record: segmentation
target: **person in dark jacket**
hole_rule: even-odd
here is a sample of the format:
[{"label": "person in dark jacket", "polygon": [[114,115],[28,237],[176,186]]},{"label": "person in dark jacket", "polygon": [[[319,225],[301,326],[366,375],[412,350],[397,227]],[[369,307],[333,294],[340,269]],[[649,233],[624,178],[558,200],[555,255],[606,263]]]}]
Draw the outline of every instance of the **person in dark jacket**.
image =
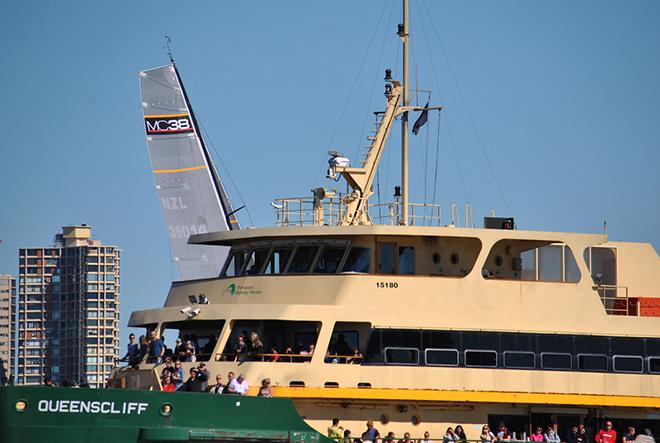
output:
[{"label": "person in dark jacket", "polygon": [[194,392],[203,392],[202,385],[202,381],[198,377],[198,368],[190,368],[190,376],[188,380],[183,384],[179,390],[183,391]]}]

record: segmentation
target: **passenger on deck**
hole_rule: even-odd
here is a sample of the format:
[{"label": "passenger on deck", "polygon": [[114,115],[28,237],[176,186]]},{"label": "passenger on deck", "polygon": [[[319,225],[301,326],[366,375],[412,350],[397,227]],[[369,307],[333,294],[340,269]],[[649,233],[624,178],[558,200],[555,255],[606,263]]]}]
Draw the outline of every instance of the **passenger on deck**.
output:
[{"label": "passenger on deck", "polygon": [[157,337],[155,329],[150,332],[149,351],[150,362],[157,364],[161,364],[165,349],[163,342]]},{"label": "passenger on deck", "polygon": [[190,368],[190,376],[187,381],[183,384],[179,390],[183,391],[194,392],[202,392],[202,383],[197,376],[199,371],[195,368]]},{"label": "passenger on deck", "polygon": [[174,370],[172,374],[172,381],[177,389],[178,389],[182,386],[184,377],[184,374],[182,366],[182,362],[179,360],[177,360],[174,365]]},{"label": "passenger on deck", "polygon": [[633,443],[636,437],[636,432],[634,427],[629,425],[627,433],[622,437],[622,442],[625,443]]},{"label": "passenger on deck", "polygon": [[347,428],[344,432],[343,437],[343,442],[341,443],[353,443],[353,441],[351,435],[351,431],[348,429]]},{"label": "passenger on deck", "polygon": [[510,441],[511,437],[508,429],[505,425],[504,423],[500,423],[498,428],[497,439],[499,441]]},{"label": "passenger on deck", "polygon": [[410,437],[410,433],[409,432],[405,432],[402,440],[399,441],[399,443],[412,443],[412,441]]},{"label": "passenger on deck", "polygon": [[229,371],[227,375],[227,382],[226,387],[224,393],[227,394],[234,394],[234,393],[229,391],[229,386],[234,379],[235,377],[235,375],[233,371]]},{"label": "passenger on deck", "polygon": [[237,339],[238,340],[234,350],[236,357],[235,361],[243,362],[247,360],[248,356],[248,350],[247,345],[245,342],[244,335],[240,334]]},{"label": "passenger on deck", "polygon": [[271,356],[269,358],[271,362],[276,362],[279,360],[280,356],[276,347],[277,346],[271,346],[270,351]]},{"label": "passenger on deck", "polygon": [[424,434],[423,439],[420,440],[420,443],[431,443],[430,435],[429,431],[425,431]]},{"label": "passenger on deck", "polygon": [[649,428],[645,428],[643,432],[636,436],[635,443],[655,443],[655,440],[651,431]]},{"label": "passenger on deck", "polygon": [[457,425],[453,428],[455,433],[458,438],[456,441],[460,443],[467,443],[467,437],[463,428],[462,425]]},{"label": "passenger on deck", "polygon": [[544,435],[544,441],[548,443],[560,443],[561,439],[555,429],[555,426],[556,425],[552,424],[548,426],[547,431]]},{"label": "passenger on deck", "polygon": [[587,430],[584,424],[580,424],[578,430],[578,432],[577,443],[589,443],[591,440],[590,435]]},{"label": "passenger on deck", "polygon": [[246,395],[249,389],[249,386],[247,382],[243,373],[241,373],[237,378],[232,380],[228,385],[228,392],[233,394],[242,395]]},{"label": "passenger on deck", "polygon": [[46,387],[57,387],[57,385],[53,382],[51,378],[47,377],[44,378],[43,386]]},{"label": "passenger on deck", "polygon": [[172,383],[171,374],[166,372],[162,378],[162,391],[171,392],[175,391],[176,390],[176,386]]},{"label": "passenger on deck", "polygon": [[482,443],[491,443],[496,441],[496,436],[491,432],[489,426],[485,424],[482,428],[482,433],[481,431],[480,439]]},{"label": "passenger on deck", "polygon": [[215,394],[221,394],[225,392],[226,387],[222,382],[222,376],[217,374],[216,379],[216,384],[211,388],[210,393]]},{"label": "passenger on deck", "polygon": [[309,344],[307,348],[307,349],[302,348],[300,352],[300,355],[304,357],[302,357],[302,361],[307,361],[307,362],[311,361],[315,348],[315,344]]},{"label": "passenger on deck", "polygon": [[217,343],[217,340],[214,335],[210,335],[206,344],[201,348],[200,352],[203,356],[205,360],[209,359],[209,358],[213,353],[214,350]]},{"label": "passenger on deck", "polygon": [[373,421],[369,420],[366,424],[367,429],[363,432],[362,436],[362,440],[365,441],[370,441],[376,443],[377,441],[380,437],[379,431],[375,428],[374,429]]},{"label": "passenger on deck", "polygon": [[613,429],[611,420],[607,420],[605,423],[605,428],[600,430],[597,434],[595,438],[596,443],[616,443],[617,437],[617,432]]},{"label": "passenger on deck", "polygon": [[206,369],[206,364],[202,362],[202,363],[199,364],[198,369],[198,377],[201,382],[202,386],[202,391],[206,392],[208,388],[208,383],[210,376],[210,374],[207,368]]},{"label": "passenger on deck", "polygon": [[180,337],[176,339],[173,355],[175,356],[175,358],[181,361],[185,361],[186,357],[186,354],[185,345]]},{"label": "passenger on deck", "polygon": [[196,353],[194,345],[192,341],[193,340],[187,340],[185,346],[185,356],[186,354],[185,361],[188,362],[196,362]]},{"label": "passenger on deck", "polygon": [[166,374],[171,376],[175,372],[175,370],[172,359],[170,357],[166,357],[164,361],[165,365],[161,372],[161,380]]},{"label": "passenger on deck", "polygon": [[258,335],[255,331],[252,331],[250,335],[251,346],[250,347],[250,352],[251,360],[256,361],[263,361],[264,346]]},{"label": "passenger on deck", "polygon": [[393,431],[389,431],[387,435],[383,438],[383,442],[386,443],[393,443],[395,440],[396,439],[395,434]]},{"label": "passenger on deck", "polygon": [[358,348],[354,348],[352,353],[352,357],[348,358],[346,362],[349,364],[361,364],[362,362],[363,357]]},{"label": "passenger on deck", "polygon": [[454,432],[453,428],[449,427],[446,431],[445,435],[443,437],[443,443],[452,443],[458,440],[458,436]]},{"label": "passenger on deck", "polygon": [[535,432],[530,435],[529,440],[533,442],[543,442],[544,440],[544,436],[542,427],[538,426],[537,426]]},{"label": "passenger on deck", "polygon": [[149,344],[147,339],[145,335],[141,335],[139,339],[139,362],[142,362],[144,358],[148,353],[149,349]]},{"label": "passenger on deck", "polygon": [[262,380],[260,390],[259,388],[258,396],[261,397],[270,398],[273,396],[271,386],[271,380],[268,378],[266,378]]},{"label": "passenger on deck", "polygon": [[136,367],[139,363],[139,346],[136,340],[135,334],[131,333],[129,336],[129,342],[127,346],[127,351],[126,355],[122,359],[122,361],[126,361],[130,367]]},{"label": "passenger on deck", "polygon": [[578,443],[579,432],[578,431],[578,426],[574,424],[573,424],[568,432],[566,436],[565,442],[568,443]]},{"label": "passenger on deck", "polygon": [[287,347],[284,353],[287,355],[289,355],[288,360],[290,362],[294,361],[293,360],[293,357],[290,357],[294,354],[292,349],[291,347]]},{"label": "passenger on deck", "polygon": [[353,354],[351,348],[346,341],[345,335],[340,333],[338,336],[337,340],[333,347],[336,355],[340,356],[345,358],[345,357]]},{"label": "passenger on deck", "polygon": [[327,433],[328,437],[339,442],[344,436],[344,432],[343,428],[339,424],[340,419],[335,417],[332,421],[332,425],[327,429]]}]

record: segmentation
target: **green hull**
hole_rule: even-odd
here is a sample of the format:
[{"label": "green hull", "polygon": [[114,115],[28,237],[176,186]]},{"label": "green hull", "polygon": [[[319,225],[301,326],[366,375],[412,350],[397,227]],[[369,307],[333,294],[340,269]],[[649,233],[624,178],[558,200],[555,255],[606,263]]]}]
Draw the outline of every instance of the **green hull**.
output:
[{"label": "green hull", "polygon": [[302,420],[289,399],[245,397],[199,393],[143,391],[123,389],[108,389],[104,390],[67,388],[23,387],[0,387],[0,434],[2,442],[12,443],[79,442],[105,443],[200,441],[218,440],[229,441],[272,441],[298,443],[328,443],[333,442],[315,431]]}]

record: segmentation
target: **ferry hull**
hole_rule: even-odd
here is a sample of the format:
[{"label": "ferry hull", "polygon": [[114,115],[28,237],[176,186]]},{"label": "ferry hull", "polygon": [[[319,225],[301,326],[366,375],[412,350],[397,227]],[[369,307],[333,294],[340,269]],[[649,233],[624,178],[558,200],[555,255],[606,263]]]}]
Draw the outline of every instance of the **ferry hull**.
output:
[{"label": "ferry hull", "polygon": [[180,392],[167,392],[108,389],[104,390],[63,388],[29,387],[0,387],[0,404],[2,411],[0,418],[0,434],[3,442],[12,443],[52,442],[87,443],[105,443],[220,440],[239,441],[273,441],[297,443],[326,443],[330,441],[303,422],[289,399],[269,399]]}]

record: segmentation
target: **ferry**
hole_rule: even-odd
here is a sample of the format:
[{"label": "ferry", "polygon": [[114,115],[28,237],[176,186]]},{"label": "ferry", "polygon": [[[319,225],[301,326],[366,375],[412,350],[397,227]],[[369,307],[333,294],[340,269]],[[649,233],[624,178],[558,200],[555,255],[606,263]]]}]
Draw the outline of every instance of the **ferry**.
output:
[{"label": "ferry", "polygon": [[[262,379],[271,378],[274,396],[291,398],[302,418],[322,433],[334,417],[359,437],[367,420],[373,420],[381,433],[442,436],[448,426],[461,423],[470,439],[478,439],[483,424],[507,426],[517,439],[525,439],[535,427],[556,424],[562,433],[573,424],[583,424],[596,433],[605,418],[613,419],[622,434],[630,424],[660,432],[660,283],[660,258],[650,243],[611,242],[605,234],[530,231],[517,229],[514,218],[485,217],[483,227],[461,226],[458,222],[442,223],[438,205],[409,203],[408,166],[408,136],[412,115],[417,116],[416,126],[437,107],[411,105],[408,82],[408,1],[403,1],[403,20],[396,31],[403,44],[403,79],[394,79],[390,70],[385,73],[383,109],[375,113],[377,124],[363,161],[356,167],[339,152],[329,152],[328,178],[345,181],[346,193],[333,188],[315,188],[310,196],[275,199],[276,226],[240,230],[223,189],[214,199],[225,210],[225,229],[209,232],[170,225],[170,232],[189,232],[188,245],[226,254],[210,276],[173,282],[163,307],[132,313],[128,326],[197,342],[197,362],[184,363],[185,369],[203,360],[212,374],[245,373],[254,395]],[[387,140],[400,119],[402,172],[394,203],[374,205],[374,181]],[[162,366],[146,358],[137,368],[123,368],[114,372],[112,383],[116,388],[159,389]],[[211,174],[208,158],[202,155],[177,169],[153,167],[158,179],[180,180],[178,174]],[[264,346],[246,355],[237,340],[249,341],[254,334]],[[189,119],[193,115],[184,92],[178,118]],[[183,91],[175,64],[163,68]],[[194,140],[201,141],[193,123],[183,122]],[[154,122],[148,102],[143,102],[146,122]],[[147,126],[150,143],[156,143],[159,134],[150,134]]]}]

